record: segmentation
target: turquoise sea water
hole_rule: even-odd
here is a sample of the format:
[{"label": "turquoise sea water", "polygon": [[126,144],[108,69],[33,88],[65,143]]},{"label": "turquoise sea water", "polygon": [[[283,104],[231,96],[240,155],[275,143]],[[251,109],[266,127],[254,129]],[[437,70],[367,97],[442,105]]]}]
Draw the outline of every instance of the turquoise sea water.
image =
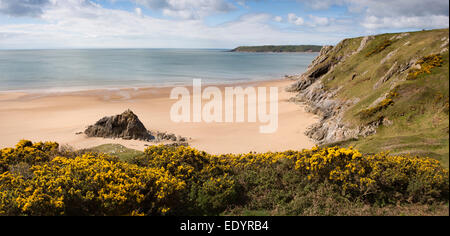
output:
[{"label": "turquoise sea water", "polygon": [[193,78],[201,78],[205,84],[227,83],[280,78],[287,74],[295,74],[302,73],[317,55],[316,53],[294,53],[288,54],[262,53],[238,53],[225,50],[164,49],[96,49],[92,50],[6,50],[0,51],[0,91],[29,90],[51,90],[58,91],[103,88],[141,87],[191,84]]}]

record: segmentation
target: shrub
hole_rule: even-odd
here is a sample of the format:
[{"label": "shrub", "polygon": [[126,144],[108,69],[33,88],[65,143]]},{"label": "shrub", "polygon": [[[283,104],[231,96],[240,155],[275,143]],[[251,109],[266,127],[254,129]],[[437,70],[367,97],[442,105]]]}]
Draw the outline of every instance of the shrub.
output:
[{"label": "shrub", "polygon": [[443,63],[443,59],[441,55],[439,54],[431,54],[431,55],[423,57],[418,62],[417,60],[416,65],[419,65],[420,68],[410,69],[412,70],[408,73],[407,80],[412,80],[417,79],[418,76],[425,73],[430,74],[432,69],[436,67],[441,67]]},{"label": "shrub", "polygon": [[399,92],[398,94],[397,89],[393,89],[393,90],[389,92],[385,99],[373,107],[368,108],[361,111],[360,110],[359,116],[360,114],[360,118],[365,119],[371,117],[377,113],[385,109],[394,104],[394,98],[398,97],[399,96]]},{"label": "shrub", "polygon": [[380,103],[373,107],[365,109],[360,112],[360,117],[363,119],[371,117],[375,114],[385,109],[391,105],[395,104],[394,103],[393,99],[389,98],[383,99]]},{"label": "shrub", "polygon": [[438,161],[432,159],[407,156],[391,156],[385,153],[374,155],[364,155],[352,148],[322,148],[316,147],[309,150],[278,152],[278,153],[211,155],[189,147],[173,147],[159,146],[149,147],[143,156],[137,157],[130,163],[123,162],[116,158],[104,154],[88,153],[73,158],[59,157],[50,158],[58,145],[54,143],[32,143],[28,141],[22,141],[14,148],[2,149],[0,153],[3,168],[0,172],[0,215],[217,215],[233,209],[244,209],[292,214],[345,214],[330,208],[334,206],[343,206],[355,207],[351,202],[358,202],[362,204],[433,203],[448,203],[449,183],[448,171],[442,167]]},{"label": "shrub", "polygon": [[25,140],[21,140],[16,146],[16,148],[5,148],[0,151],[0,173],[7,171],[9,167],[21,163],[25,163],[31,165],[48,162],[51,158],[55,156],[58,151],[59,144],[52,142],[44,142],[46,143],[39,142],[34,144],[30,141]]},{"label": "shrub", "polygon": [[175,214],[190,215],[194,214],[199,215],[215,215],[225,210],[237,198],[238,192],[238,186],[230,175],[231,171],[230,165],[219,160],[204,152],[201,152],[190,147],[169,147],[161,145],[159,146],[153,146],[146,149],[144,156],[136,158],[131,162],[142,166],[154,168],[161,168],[168,171],[172,176],[184,181],[188,186],[178,194],[178,202],[172,209],[171,213]]},{"label": "shrub", "polygon": [[[129,215],[141,212],[148,214],[162,214],[169,210],[167,203],[175,192],[184,188],[184,182],[172,176],[165,170],[154,168],[144,168],[118,161],[118,159],[104,155],[91,153],[72,159],[61,157],[56,157],[44,163],[40,160],[31,166],[32,178],[26,178],[18,172],[0,171],[0,215]],[[40,144],[32,145],[31,142],[20,142],[15,149],[4,149],[1,153],[8,153],[7,157],[12,158],[11,153],[22,154],[26,151],[28,155],[22,156],[25,160],[37,160],[41,152],[28,152],[30,147],[44,147]],[[50,147],[47,151],[53,151]]]},{"label": "shrub", "polygon": [[295,168],[302,174],[313,181],[323,182],[327,180],[338,185],[346,194],[350,194],[354,197],[371,203],[380,202],[425,202],[437,199],[442,200],[448,199],[449,184],[448,179],[448,170],[444,169],[437,160],[432,159],[406,156],[390,156],[385,153],[381,153],[376,155],[364,156],[356,150],[335,147],[331,148],[315,149],[304,151],[301,157],[297,159]]},{"label": "shrub", "polygon": [[394,41],[386,39],[388,40],[383,41],[381,44],[376,46],[373,50],[369,51],[366,55],[366,57],[369,57],[382,51],[386,48],[393,44],[393,42]]}]

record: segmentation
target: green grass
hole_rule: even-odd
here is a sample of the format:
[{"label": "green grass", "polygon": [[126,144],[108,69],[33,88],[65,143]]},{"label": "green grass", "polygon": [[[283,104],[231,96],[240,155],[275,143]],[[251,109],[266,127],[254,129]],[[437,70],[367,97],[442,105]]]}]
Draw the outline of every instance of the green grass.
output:
[{"label": "green grass", "polygon": [[[432,73],[419,76],[417,80],[404,82],[399,85],[399,98],[395,100],[395,104],[384,111],[378,113],[377,116],[386,117],[395,123],[391,126],[385,127],[383,126],[379,128],[376,135],[350,143],[364,151],[371,151],[376,152],[382,150],[389,150],[393,153],[407,153],[416,154],[422,156],[426,155],[438,159],[448,168],[449,162],[448,156],[449,149],[448,126],[449,128],[448,114],[444,110],[445,103],[448,102],[448,52],[445,56],[445,63],[442,67],[434,69]],[[369,122],[364,120],[357,120],[354,122]]]},{"label": "green grass", "polygon": [[144,152],[133,149],[131,149],[119,144],[106,144],[91,148],[87,151],[91,151],[93,152],[109,154],[109,155],[117,157],[122,161],[126,162],[134,158],[143,154],[143,153]]},{"label": "green grass", "polygon": [[[337,57],[341,55],[351,55],[322,79],[324,86],[327,90],[334,90],[340,88],[337,99],[342,100],[358,100],[344,114],[344,122],[352,127],[363,126],[385,117],[394,123],[392,125],[378,127],[377,134],[364,138],[340,142],[343,146],[353,146],[366,153],[375,153],[388,150],[393,154],[401,154],[410,153],[414,155],[434,157],[442,162],[444,166],[449,167],[449,118],[448,111],[449,89],[449,56],[448,51],[442,55],[444,62],[442,66],[433,68],[430,74],[421,74],[414,80],[406,80],[409,70],[394,75],[387,81],[376,86],[377,82],[388,72],[391,67],[406,65],[413,59],[417,60],[440,51],[443,37],[449,38],[449,29],[441,29],[428,31],[412,32],[400,39],[393,39],[393,37],[401,34],[384,34],[375,36],[360,53],[353,55],[349,54],[357,49],[360,45],[362,38],[347,39],[337,46],[342,49],[330,57]],[[365,110],[378,99],[395,88],[399,95],[394,99],[394,104],[367,117],[361,117],[361,111]],[[396,50],[389,59],[385,59],[387,55]],[[389,39],[390,45],[383,47]],[[358,75],[353,78],[354,74]]]}]

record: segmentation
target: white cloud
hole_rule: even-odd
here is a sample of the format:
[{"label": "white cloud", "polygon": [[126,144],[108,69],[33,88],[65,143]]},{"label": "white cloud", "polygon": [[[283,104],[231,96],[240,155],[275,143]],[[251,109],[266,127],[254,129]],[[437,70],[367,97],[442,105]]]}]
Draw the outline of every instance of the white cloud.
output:
[{"label": "white cloud", "polygon": [[142,9],[140,8],[135,8],[135,12],[138,16],[142,16]]},{"label": "white cloud", "polygon": [[135,0],[136,3],[147,7],[151,9],[162,10],[164,15],[174,17],[186,19],[199,19],[211,14],[228,12],[234,10],[235,6],[225,0]]},{"label": "white cloud", "polygon": [[313,0],[297,0],[297,2],[300,2],[305,3],[305,4],[313,9],[318,10],[322,10],[327,9],[332,6],[335,5],[340,5],[345,1],[341,0],[319,0],[321,1]]},{"label": "white cloud", "polygon": [[333,6],[343,6],[347,8],[350,13],[354,14],[354,25],[358,24],[358,20],[360,20],[360,25],[370,30],[377,29],[390,29],[413,28],[436,28],[449,27],[448,19],[449,13],[449,0],[323,0],[319,1],[313,0],[297,0],[297,2],[301,2],[315,10],[326,10]]},{"label": "white cloud", "polygon": [[330,22],[330,20],[326,17],[320,17],[312,15],[309,15],[310,20],[311,18],[310,26],[314,27],[319,26],[325,26],[329,24]]},{"label": "white cloud", "polygon": [[449,16],[449,2],[446,0],[345,0],[346,4],[350,5],[350,10],[357,12],[365,12],[368,16],[387,17],[402,17],[423,16],[444,15]]},{"label": "white cloud", "polygon": [[278,22],[282,22],[283,20],[284,19],[280,16],[277,16],[273,18],[274,20],[274,21]]},{"label": "white cloud", "polygon": [[43,8],[47,6],[51,2],[48,0],[0,0],[0,13],[13,16],[27,16],[36,17],[40,16],[43,12]]},{"label": "white cloud", "polygon": [[[0,48],[88,48],[97,47],[101,48],[170,47],[203,48],[230,48],[241,45],[280,44],[334,44],[343,38],[364,35],[368,31],[377,33],[387,29],[404,29],[439,28],[448,27],[448,9],[437,9],[433,5],[421,12],[413,9],[409,13],[399,8],[399,3],[405,3],[404,0],[391,0],[392,9],[387,9],[383,12],[375,12],[383,6],[387,6],[388,0],[373,1],[369,0],[325,0],[320,7],[324,8],[337,4],[346,4],[352,12],[349,17],[323,17],[316,14],[298,16],[294,13],[284,16],[265,14],[245,14],[236,20],[214,26],[206,24],[205,16],[234,10],[232,3],[237,4],[256,0],[132,0],[139,3],[129,11],[105,8],[100,5],[88,0],[22,0],[21,3],[28,1],[35,3],[27,11],[18,11],[12,4],[13,0],[0,0],[0,8],[3,13],[8,12],[8,16],[21,12],[19,16],[28,16],[41,17],[36,23],[24,23],[20,21],[16,23],[0,24]],[[145,8],[157,10],[170,17],[156,18],[144,13]],[[405,6],[405,10],[415,7],[427,8],[424,4],[411,0],[411,6]],[[274,21],[297,25],[303,27],[287,27],[283,24],[272,24]],[[391,15],[394,11],[399,15]],[[434,3],[437,0],[428,0]]]},{"label": "white cloud", "polygon": [[293,13],[289,13],[288,16],[288,21],[293,24],[298,25],[303,25],[304,23],[304,19],[298,16]]},{"label": "white cloud", "polygon": [[305,4],[313,9],[320,10],[324,10],[329,8],[332,6],[347,6],[351,12],[364,12],[369,15],[380,16],[414,16],[437,15],[449,15],[449,2],[446,0],[323,0],[319,1],[315,0],[297,0],[297,1]]},{"label": "white cloud", "polygon": [[140,16],[134,11],[130,12],[122,10],[106,9],[96,4],[87,4],[80,0],[55,0],[55,4],[44,12],[40,17],[47,23],[11,24],[0,25],[0,48],[162,48],[172,47],[177,48],[231,48],[242,45],[285,44],[306,44],[335,43],[342,38],[331,34],[305,33],[294,31],[282,31],[269,25],[273,20],[273,16],[269,14],[247,14],[234,21],[216,26],[208,26],[201,20],[191,20],[161,19],[155,18],[145,15]]},{"label": "white cloud", "polygon": [[425,29],[430,28],[443,28],[448,27],[449,17],[447,16],[415,16],[409,17],[405,16],[397,17],[385,17],[367,16],[361,24],[366,28],[371,30],[382,29],[395,28],[399,29],[406,28],[421,28]]}]

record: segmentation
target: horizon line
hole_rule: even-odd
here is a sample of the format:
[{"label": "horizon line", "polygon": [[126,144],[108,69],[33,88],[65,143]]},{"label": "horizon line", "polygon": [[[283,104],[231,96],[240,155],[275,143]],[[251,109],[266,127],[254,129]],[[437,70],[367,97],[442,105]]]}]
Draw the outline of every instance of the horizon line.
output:
[{"label": "horizon line", "polygon": [[78,47],[65,47],[57,48],[59,47],[51,48],[0,48],[0,51],[12,51],[17,50],[17,51],[21,50],[25,51],[26,50],[119,50],[142,49],[168,49],[191,50],[232,50],[241,47],[252,47],[275,46],[318,46],[322,47],[325,45],[305,44],[267,44],[265,45],[242,46],[239,46],[231,48],[210,48],[204,47],[206,48],[182,47]]}]

